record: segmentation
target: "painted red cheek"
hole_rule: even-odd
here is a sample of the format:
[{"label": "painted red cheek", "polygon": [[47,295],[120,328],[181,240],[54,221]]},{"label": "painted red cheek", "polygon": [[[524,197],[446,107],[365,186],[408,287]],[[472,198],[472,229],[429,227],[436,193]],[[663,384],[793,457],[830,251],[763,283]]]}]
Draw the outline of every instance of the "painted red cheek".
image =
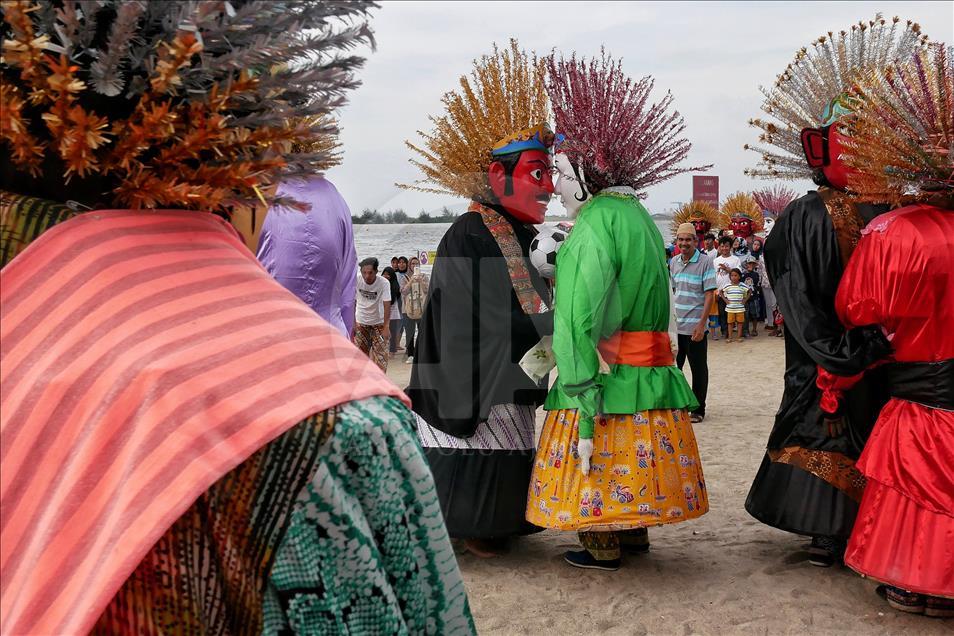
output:
[{"label": "painted red cheek", "polygon": [[843,138],[840,132],[833,126],[829,131],[829,163],[822,168],[826,178],[833,187],[840,189],[845,189],[848,185],[848,180],[853,171],[844,161],[842,158],[845,149],[842,143]]}]

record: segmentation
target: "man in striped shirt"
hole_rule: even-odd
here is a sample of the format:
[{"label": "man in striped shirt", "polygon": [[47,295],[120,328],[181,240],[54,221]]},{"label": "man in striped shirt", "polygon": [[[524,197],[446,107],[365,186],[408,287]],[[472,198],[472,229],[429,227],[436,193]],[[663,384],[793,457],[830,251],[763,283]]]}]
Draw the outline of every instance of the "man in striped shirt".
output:
[{"label": "man in striped shirt", "polygon": [[699,404],[698,409],[691,414],[691,421],[695,423],[702,421],[705,415],[705,402],[708,384],[707,347],[707,323],[717,285],[715,271],[709,257],[698,250],[695,230],[692,224],[684,223],[677,228],[676,245],[679,251],[670,261],[670,272],[673,289],[678,338],[677,365],[681,370],[688,357],[692,378],[692,390]]}]

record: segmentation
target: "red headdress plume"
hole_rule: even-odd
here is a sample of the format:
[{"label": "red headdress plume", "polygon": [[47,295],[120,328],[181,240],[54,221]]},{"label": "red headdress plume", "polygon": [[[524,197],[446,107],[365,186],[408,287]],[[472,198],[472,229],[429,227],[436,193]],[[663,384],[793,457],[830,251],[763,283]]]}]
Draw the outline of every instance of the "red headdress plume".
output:
[{"label": "red headdress plume", "polygon": [[611,186],[628,186],[639,191],[685,172],[706,170],[712,166],[686,167],[681,165],[691,149],[691,144],[682,134],[686,127],[682,116],[672,108],[673,96],[668,92],[660,102],[650,103],[649,98],[655,82],[650,75],[635,82],[622,71],[621,63],[602,51],[600,57],[588,61],[572,56],[569,60],[553,55],[547,58],[548,77],[547,86],[554,113],[557,132],[566,137],[559,150],[567,154],[573,163],[583,168],[587,187],[595,192]]}]

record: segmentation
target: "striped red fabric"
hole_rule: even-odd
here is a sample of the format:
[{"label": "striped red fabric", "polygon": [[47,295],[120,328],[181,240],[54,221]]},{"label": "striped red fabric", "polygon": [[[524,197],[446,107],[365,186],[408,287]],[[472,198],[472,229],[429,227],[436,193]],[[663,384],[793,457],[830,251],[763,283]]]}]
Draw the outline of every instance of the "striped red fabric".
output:
[{"label": "striped red fabric", "polygon": [[378,368],[304,304],[269,277],[228,223],[210,214],[179,211],[97,211],[78,216],[49,230],[0,272],[0,598],[4,634],[86,633],[155,541],[215,481],[303,418],[344,402],[376,395],[404,396]]}]

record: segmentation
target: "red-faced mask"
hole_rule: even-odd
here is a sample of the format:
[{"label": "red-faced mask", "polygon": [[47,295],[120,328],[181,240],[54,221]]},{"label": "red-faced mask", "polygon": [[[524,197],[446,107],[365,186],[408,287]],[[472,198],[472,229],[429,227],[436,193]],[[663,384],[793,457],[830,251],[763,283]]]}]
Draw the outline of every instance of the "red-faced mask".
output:
[{"label": "red-faced mask", "polygon": [[498,161],[491,164],[488,173],[488,182],[499,203],[518,221],[531,224],[539,224],[544,221],[547,205],[554,191],[554,185],[552,180],[550,154],[542,150],[525,150],[521,154],[509,178],[510,186],[504,165]]},{"label": "red-faced mask", "polygon": [[752,221],[745,217],[733,217],[729,223],[735,237],[749,238],[753,233]]},{"label": "red-faced mask", "polygon": [[692,223],[695,229],[699,243],[702,244],[705,234],[707,234],[711,228],[711,224],[704,220],[693,220]]},{"label": "red-faced mask", "polygon": [[814,128],[807,128],[801,131],[802,146],[809,166],[813,168],[820,169],[828,183],[834,188],[844,191],[848,185],[848,176],[854,171],[841,159],[845,149],[844,138],[835,124],[818,129]]}]

